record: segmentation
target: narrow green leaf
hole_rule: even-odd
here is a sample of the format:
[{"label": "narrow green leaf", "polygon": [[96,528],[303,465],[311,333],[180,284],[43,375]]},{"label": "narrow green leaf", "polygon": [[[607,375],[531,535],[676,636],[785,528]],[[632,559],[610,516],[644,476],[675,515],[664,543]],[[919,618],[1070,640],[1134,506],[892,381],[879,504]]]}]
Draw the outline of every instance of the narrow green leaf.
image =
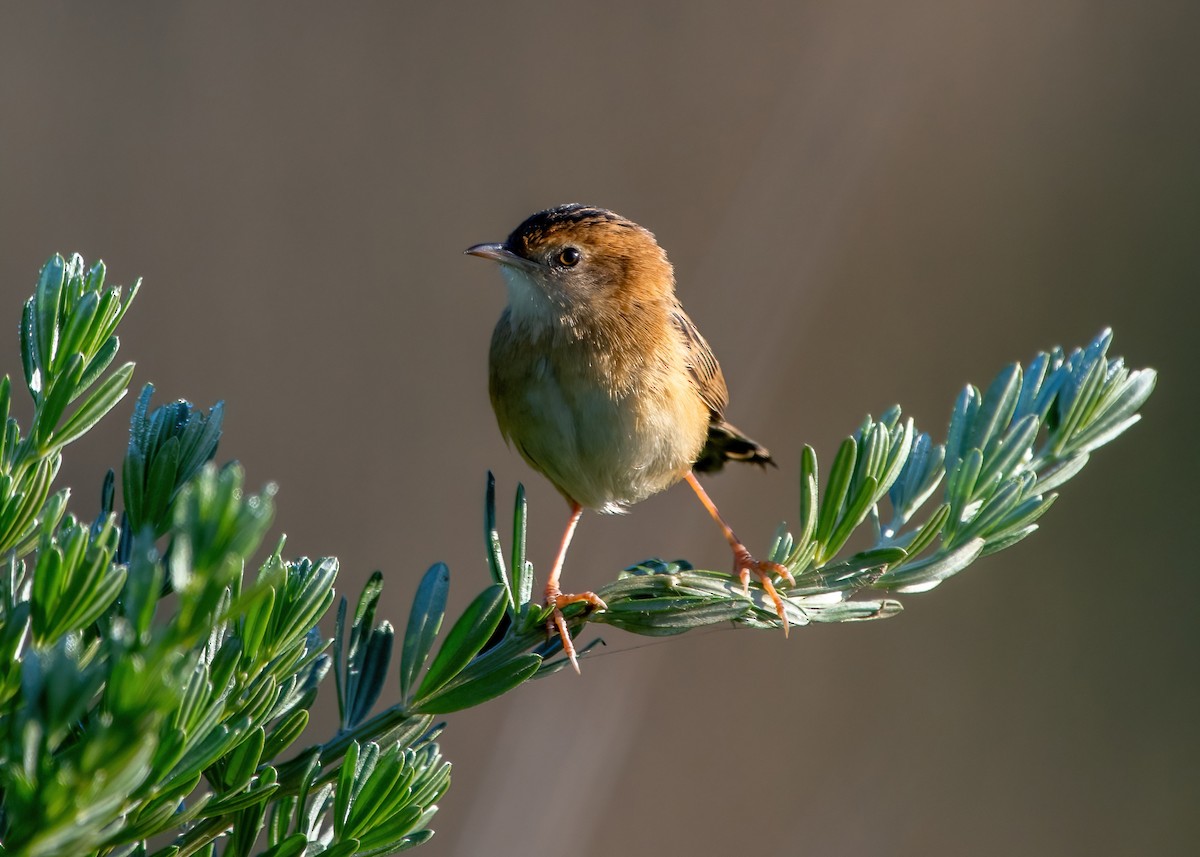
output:
[{"label": "narrow green leaf", "polygon": [[427,807],[426,818],[431,818],[430,806],[444,795],[449,785],[450,765],[442,761],[440,752],[436,744],[426,744],[412,754],[413,763],[425,772],[414,786],[411,802],[416,805]]},{"label": "narrow green leaf", "polygon": [[668,614],[673,612],[714,603],[714,598],[706,596],[671,595],[654,597],[630,599],[614,603],[605,613],[618,617],[624,614],[638,614],[648,616],[656,614]]},{"label": "narrow green leaf", "polygon": [[239,736],[236,724],[233,730],[223,723],[204,734],[197,743],[193,744],[171,773],[168,782],[168,787],[177,779],[188,780],[208,768],[231,748]]},{"label": "narrow green leaf", "polygon": [[1006,429],[1015,410],[1021,385],[1022,372],[1019,364],[1013,363],[1003,369],[997,376],[989,387],[980,405],[967,440],[967,448],[985,449],[994,436]]},{"label": "narrow green leaf", "polygon": [[415,594],[403,643],[400,670],[400,687],[401,697],[406,703],[411,700],[417,676],[425,662],[443,622],[449,585],[449,569],[444,563],[436,563],[426,572]]},{"label": "narrow green leaf", "polygon": [[[13,504],[4,511],[5,526],[0,535],[0,553],[10,549],[28,551],[29,539],[36,540],[37,530],[36,526],[38,515],[45,507],[49,493],[49,488],[60,463],[60,457],[56,454],[50,458],[39,461],[32,472],[25,475],[25,491],[12,496]],[[59,493],[66,497],[66,489]]]},{"label": "narrow green leaf", "polygon": [[533,565],[526,560],[527,518],[528,509],[523,485],[518,482],[514,505],[513,522],[512,571],[514,577],[514,594],[517,609],[531,601],[533,588]]},{"label": "narrow green leaf", "polygon": [[1033,474],[1028,474],[1006,481],[990,496],[982,504],[974,516],[956,533],[959,540],[975,536],[987,538],[992,528],[1014,509],[1023,498],[1027,488],[1034,480]]},{"label": "narrow green leaf", "polygon": [[947,438],[944,448],[946,467],[951,468],[968,452],[967,440],[981,401],[979,391],[972,385],[968,384],[959,395],[952,410]]},{"label": "narrow green leaf", "polygon": [[265,733],[263,728],[259,726],[251,730],[246,737],[228,756],[223,778],[226,792],[236,792],[248,785],[258,766],[265,743]]},{"label": "narrow green leaf", "polygon": [[878,547],[857,553],[844,560],[824,566],[822,570],[823,575],[835,574],[841,576],[848,576],[864,570],[882,568],[899,562],[910,556],[906,549],[898,547]]},{"label": "narrow green leaf", "polygon": [[[140,291],[143,279],[139,278],[129,287],[128,293],[115,316],[108,321],[107,332],[109,336],[121,322]],[[121,292],[121,287],[115,287],[113,290],[119,299]]]},{"label": "narrow green leaf", "polygon": [[859,489],[857,496],[852,497],[845,514],[838,523],[836,527],[826,540],[822,540],[823,546],[817,558],[818,566],[832,558],[845,544],[854,530],[861,524],[866,517],[877,496],[878,484],[874,477],[867,477]]},{"label": "narrow green leaf", "polygon": [[358,725],[367,715],[382,693],[389,666],[395,631],[389,622],[383,621],[368,635],[360,662],[358,677],[355,681],[349,723],[351,727]]},{"label": "narrow green leaf", "polygon": [[84,367],[82,355],[76,353],[69,356],[61,370],[49,379],[47,393],[36,413],[30,434],[35,440],[41,453],[47,454],[54,449],[48,442],[66,408],[75,397]]},{"label": "narrow green leaf", "polygon": [[993,548],[992,545],[1003,541],[1017,531],[1026,529],[1046,513],[1059,495],[1055,494],[1038,494],[1027,498],[1008,512],[987,535],[988,545],[985,549],[985,553],[994,552],[1000,548]]},{"label": "narrow green leaf", "polygon": [[288,748],[304,732],[310,717],[308,710],[299,707],[283,717],[271,730],[267,737],[262,753],[263,761],[272,761]]},{"label": "narrow green leaf", "polygon": [[245,613],[242,635],[244,652],[249,661],[257,661],[260,647],[272,623],[276,594],[274,589],[267,588],[261,597],[255,601]]},{"label": "narrow green leaf", "polygon": [[[371,780],[376,777],[381,766],[386,767],[386,760],[379,744],[373,741],[360,744],[349,792],[349,799],[346,803],[345,822],[349,822],[365,808],[357,806],[360,797]],[[344,826],[341,835],[352,835],[353,831]]]},{"label": "narrow green leaf", "polygon": [[890,442],[887,458],[883,465],[879,474],[878,498],[889,492],[903,471],[912,452],[915,434],[914,423],[910,417],[902,428],[894,429]]},{"label": "narrow green leaf", "polygon": [[54,628],[51,620],[59,602],[60,595],[66,584],[66,575],[60,550],[48,544],[39,551],[31,595],[31,625],[34,641],[43,647],[55,641]]},{"label": "narrow green leaf", "polygon": [[328,783],[313,791],[322,772],[319,746],[310,746],[297,757],[282,766],[301,783],[297,793],[299,801],[294,812],[298,830],[314,832],[321,819],[332,805],[334,788],[333,783]]},{"label": "narrow green leaf", "polygon": [[342,837],[353,806],[353,801],[356,794],[356,782],[360,782],[365,767],[360,761],[359,756],[366,750],[369,755],[370,744],[365,748],[355,740],[348,746],[338,773],[337,783],[334,795],[334,810],[333,817],[335,834],[338,838]]},{"label": "narrow green leaf", "polygon": [[251,693],[248,699],[238,705],[234,710],[250,724],[262,724],[267,718],[268,714],[278,700],[280,691],[277,679],[271,674],[259,680],[257,684],[251,686]]},{"label": "narrow green leaf", "polygon": [[1031,410],[1047,428],[1053,432],[1057,427],[1059,420],[1057,408],[1058,397],[1069,381],[1069,372],[1062,367],[1062,357],[1061,350],[1056,350],[1054,355],[1050,358],[1047,376],[1040,388],[1034,401]]},{"label": "narrow green leaf", "polygon": [[159,445],[150,459],[146,483],[146,491],[144,500],[146,519],[134,522],[139,525],[152,526],[159,535],[166,531],[170,524],[168,512],[171,502],[176,490],[180,451],[179,437],[172,436]]},{"label": "narrow green leaf", "polygon": [[905,548],[910,557],[916,557],[926,549],[940,534],[948,519],[951,511],[950,504],[943,503],[938,507]]},{"label": "narrow green leaf", "polygon": [[[726,600],[722,601],[697,599],[695,605],[661,612],[625,615],[604,613],[606,623],[645,635],[656,636],[674,635],[695,628],[739,620],[753,611],[754,603],[743,600]],[[802,624],[794,617],[790,617],[793,624]],[[774,605],[770,610],[774,617]]]},{"label": "narrow green leaf", "polygon": [[280,786],[277,782],[245,791],[227,794],[210,802],[197,815],[202,818],[227,815],[244,810],[257,805],[264,804],[278,791]]},{"label": "narrow green leaf", "polygon": [[148,446],[149,421],[148,416],[150,402],[155,389],[152,383],[145,384],[134,405],[134,410],[131,419],[129,450],[140,449],[144,452]]},{"label": "narrow green leaf", "polygon": [[893,432],[899,424],[899,420],[902,415],[902,411],[899,405],[893,405],[883,412],[879,418],[879,422],[887,427],[889,432]]},{"label": "narrow green leaf", "polygon": [[57,352],[59,316],[66,266],[62,256],[55,254],[42,268],[33,300],[36,314],[37,351],[43,371],[53,367],[57,369],[59,365]]},{"label": "narrow green leaf", "polygon": [[903,608],[901,602],[890,599],[879,601],[849,601],[816,608],[809,611],[809,620],[815,623],[835,623],[867,621],[892,617],[899,614]]},{"label": "narrow green leaf", "polygon": [[128,555],[126,583],[122,599],[123,614],[140,638],[150,632],[158,599],[163,590],[163,578],[164,572],[152,539],[148,538],[135,538]]},{"label": "narrow green leaf", "polygon": [[860,487],[867,478],[878,478],[885,464],[889,446],[889,434],[885,426],[874,422],[858,439],[858,452],[855,470],[848,492],[850,498],[855,498],[859,495]]},{"label": "narrow green leaf", "polygon": [[[1069,400],[1059,399],[1061,419],[1058,427],[1053,433],[1051,448],[1056,454],[1061,455],[1069,449],[1071,442],[1087,411],[1094,407],[1098,395],[1106,376],[1107,366],[1104,361],[1098,360],[1089,366],[1074,388],[1073,395]],[[1061,413],[1064,401],[1067,405],[1065,414]]]},{"label": "narrow green leaf", "polygon": [[110,375],[67,419],[53,437],[53,449],[60,449],[82,437],[124,398],[133,375],[133,362],[128,362]]},{"label": "narrow green leaf", "polygon": [[276,626],[280,631],[280,635],[276,640],[267,639],[276,649],[304,636],[313,628],[332,603],[334,596],[333,588],[339,569],[336,558],[328,557],[313,565],[306,560],[301,566],[290,564],[288,595],[277,610],[279,618]]},{"label": "narrow green leaf", "polygon": [[[157,797],[142,805],[130,823],[126,824],[121,831],[123,835],[132,838],[146,838],[174,826],[176,813],[180,808],[180,797],[173,796]],[[138,856],[146,854],[144,848]]]},{"label": "narrow green leaf", "polygon": [[1043,352],[1039,352],[1024,369],[1021,387],[1014,412],[1014,419],[1020,419],[1031,414],[1038,418],[1039,424],[1044,415],[1036,413],[1035,404],[1045,378],[1049,364],[1049,356]]},{"label": "narrow green leaf", "polygon": [[794,577],[807,573],[815,559],[818,545],[815,541],[810,541],[804,548],[794,547],[791,553],[783,564],[787,567]]},{"label": "narrow green leaf", "polygon": [[781,522],[777,528],[767,552],[767,559],[771,562],[783,563],[792,551],[794,544],[793,538],[787,528],[786,522]]},{"label": "narrow green leaf", "polygon": [[970,449],[964,458],[959,461],[947,481],[946,492],[946,500],[951,506],[957,521],[961,520],[974,495],[977,481],[982,465],[983,456],[979,449]]},{"label": "narrow green leaf", "polygon": [[[283,795],[268,807],[266,832],[268,847],[273,848],[279,845],[287,839],[295,816],[295,811],[300,799],[293,795]],[[303,841],[307,842],[307,837],[300,833],[293,834],[302,837]]]},{"label": "narrow green leaf", "polygon": [[111,339],[113,321],[120,311],[120,290],[118,286],[110,289],[87,289],[82,297],[93,294],[97,300],[97,311],[93,322],[89,327],[77,350],[89,356],[94,355],[104,341]]},{"label": "narrow green leaf", "polygon": [[422,699],[419,705],[420,712],[428,714],[444,714],[475,706],[505,693],[532,677],[537,671],[543,660],[539,655],[527,653],[506,661],[499,662],[489,670],[472,676],[470,681],[454,682]]},{"label": "narrow green leaf", "polygon": [[1107,444],[1141,420],[1141,414],[1136,414],[1119,423],[1106,425],[1105,431],[1092,433],[1089,429],[1085,436],[1080,436],[1072,446],[1077,452],[1087,453]]},{"label": "narrow green leaf", "polygon": [[1029,450],[1040,428],[1040,424],[1036,416],[1028,415],[1019,419],[1009,430],[993,455],[982,466],[979,477],[979,482],[987,482],[996,477],[1006,478],[1012,474],[1016,466],[1024,457]]},{"label": "narrow green leaf", "polygon": [[502,584],[495,584],[486,589],[475,598],[450,630],[421,683],[418,696],[422,698],[428,697],[461,671],[482,648],[498,625],[505,611],[507,594]]},{"label": "narrow green leaf", "polygon": [[122,487],[127,527],[132,534],[138,529],[131,522],[145,520],[145,458],[138,450],[130,450],[123,461],[122,478]]},{"label": "narrow green leaf", "polygon": [[877,587],[910,594],[928,591],[974,562],[980,555],[985,544],[983,539],[977,538],[970,540],[954,550],[910,563],[903,563],[885,574],[876,582]]},{"label": "narrow green leaf", "polygon": [[357,853],[366,857],[394,853],[393,847],[403,836],[417,826],[423,814],[423,808],[419,806],[410,806],[397,813],[386,821],[363,833],[360,839]]},{"label": "narrow green leaf", "polygon": [[1101,379],[1096,392],[1090,396],[1074,432],[1077,436],[1083,429],[1090,425],[1097,415],[1106,397],[1111,395],[1112,391],[1128,376],[1128,370],[1124,369],[1123,362],[1120,358],[1108,361],[1103,353],[1098,353],[1097,358],[1097,365],[1100,369]]},{"label": "narrow green leaf", "polygon": [[1084,429],[1078,433],[1068,447],[1073,452],[1089,452],[1112,441],[1141,418],[1136,412],[1153,390],[1156,382],[1156,373],[1152,370],[1141,370],[1130,374],[1123,385],[1115,391]]},{"label": "narrow green leaf", "polygon": [[[309,841],[305,834],[297,832],[278,842],[263,853],[262,857],[301,857],[305,854],[308,847]],[[326,850],[325,854],[330,853]]]},{"label": "narrow green leaf", "polygon": [[382,753],[376,767],[359,792],[351,816],[351,823],[345,833],[364,842],[372,831],[388,823],[389,819],[411,802],[411,786],[418,773],[415,767],[407,763],[407,758],[411,753],[394,744],[387,752]]},{"label": "narrow green leaf", "polygon": [[933,444],[928,434],[920,433],[914,439],[908,457],[890,491],[889,497],[894,513],[889,529],[894,533],[910,518],[936,488],[944,474],[944,450],[942,446]]},{"label": "narrow green leaf", "polygon": [[[421,845],[430,839],[434,835],[434,831],[429,829],[423,829],[406,836],[396,843],[391,853],[399,853]],[[435,805],[432,809],[436,809]]]},{"label": "narrow green leaf", "polygon": [[1086,452],[1071,456],[1038,476],[1037,489],[1039,493],[1049,492],[1057,488],[1075,476],[1089,462],[1089,456]]},{"label": "narrow green leaf", "polygon": [[988,541],[980,555],[982,557],[995,553],[1010,547],[1028,536],[1038,529],[1038,525],[1032,524],[1015,531],[1010,531],[1005,535]]},{"label": "narrow green leaf", "polygon": [[99,307],[99,296],[92,291],[82,295],[67,312],[64,319],[65,327],[61,330],[58,348],[60,354],[83,353],[85,357],[89,356],[87,339],[89,331]]},{"label": "narrow green leaf", "polygon": [[234,671],[242,659],[242,640],[235,636],[228,636],[222,641],[218,650],[210,665],[212,685],[221,693],[228,687],[232,679]]},{"label": "narrow green leaf", "polygon": [[841,445],[834,459],[828,479],[825,495],[822,499],[815,536],[816,540],[823,545],[827,544],[841,513],[854,468],[857,454],[857,446],[853,438],[847,438]]},{"label": "narrow green leaf", "polygon": [[504,562],[503,550],[496,524],[495,505],[495,482],[493,474],[489,471],[487,478],[487,485],[485,501],[485,541],[487,546],[489,569],[494,582],[503,586],[507,598],[509,612],[515,615],[516,603],[511,584]]},{"label": "narrow green leaf", "polygon": [[35,404],[40,404],[43,396],[46,380],[40,368],[41,360],[37,345],[36,319],[34,309],[34,303],[32,299],[25,303],[20,328],[20,341],[23,371],[28,389]]},{"label": "narrow green leaf", "polygon": [[348,600],[343,596],[339,601],[336,613],[334,635],[332,640],[334,667],[335,689],[340,721],[342,728],[346,728],[348,709],[348,666],[343,650],[343,642],[345,638],[345,622],[348,606]]},{"label": "narrow green leaf", "polygon": [[190,479],[202,466],[213,458],[218,447],[222,432],[223,414],[223,402],[218,401],[210,410],[206,417],[197,412],[190,419],[184,435],[180,465],[180,476],[182,480]]},{"label": "narrow green leaf", "polygon": [[[385,622],[375,625],[375,616],[382,589],[382,573],[377,571],[372,574],[360,595],[350,633],[350,641],[344,664],[346,690],[343,717],[343,728],[351,728],[363,719],[382,691],[390,659],[394,634],[390,623]],[[339,609],[339,634],[344,622]]]},{"label": "narrow green leaf", "polygon": [[63,607],[55,618],[56,636],[87,628],[109,609],[122,590],[126,576],[126,570],[122,568],[113,568],[105,573],[98,573],[92,576],[80,575],[79,582],[72,586],[67,595],[70,600],[65,600]]},{"label": "narrow green leaf", "polygon": [[811,542],[816,532],[818,516],[818,468],[815,451],[811,446],[806,444],[803,448],[801,456],[800,479],[800,514],[801,528],[794,550],[805,550]]},{"label": "narrow green leaf", "polygon": [[[680,591],[679,587],[685,583],[685,575],[663,574],[626,574],[601,588],[599,593],[605,601],[614,601],[660,594],[674,594]],[[728,574],[713,572],[711,580],[699,574],[687,575],[688,580],[709,581],[721,592],[727,591],[726,586],[732,588],[731,580]],[[531,605],[537,609],[541,605]],[[535,620],[534,624],[541,624]]]}]

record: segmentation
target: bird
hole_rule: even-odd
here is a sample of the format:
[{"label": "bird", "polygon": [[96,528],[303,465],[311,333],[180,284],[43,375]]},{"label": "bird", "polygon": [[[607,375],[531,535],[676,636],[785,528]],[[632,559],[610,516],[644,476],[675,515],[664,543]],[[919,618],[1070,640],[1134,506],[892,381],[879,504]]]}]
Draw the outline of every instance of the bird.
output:
[{"label": "bird", "polygon": [[719,472],[727,461],[775,465],[768,450],[724,419],[729,394],[717,358],[675,295],[675,272],[651,231],[605,208],[570,202],[526,217],[501,243],[475,244],[463,252],[498,263],[507,289],[507,303],[493,331],[489,354],[489,393],[501,435],[534,470],[545,476],[565,499],[571,512],[544,592],[551,634],[556,630],[575,672],[579,672],[577,656],[561,608],[581,601],[596,611],[608,607],[595,592],[564,593],[559,586],[567,551],[584,509],[614,514],[685,480],[723,532],[733,552],[734,571],[747,595],[752,574],[768,594],[787,634],[787,615],[774,578],[795,582],[784,565],[756,560],[721,515],[695,474]]}]

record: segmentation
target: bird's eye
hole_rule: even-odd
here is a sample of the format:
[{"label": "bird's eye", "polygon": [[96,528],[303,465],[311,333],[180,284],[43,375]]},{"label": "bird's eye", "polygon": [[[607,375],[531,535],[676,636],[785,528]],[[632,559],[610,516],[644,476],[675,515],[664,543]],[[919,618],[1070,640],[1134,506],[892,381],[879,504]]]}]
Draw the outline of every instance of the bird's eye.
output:
[{"label": "bird's eye", "polygon": [[558,263],[564,267],[573,267],[581,260],[581,252],[575,247],[568,246],[561,251],[557,258]]}]

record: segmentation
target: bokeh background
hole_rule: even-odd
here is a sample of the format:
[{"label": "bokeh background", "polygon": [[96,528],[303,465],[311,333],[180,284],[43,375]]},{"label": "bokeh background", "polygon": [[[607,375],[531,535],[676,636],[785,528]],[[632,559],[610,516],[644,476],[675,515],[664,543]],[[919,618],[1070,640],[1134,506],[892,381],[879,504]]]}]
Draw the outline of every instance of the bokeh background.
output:
[{"label": "bokeh background", "polygon": [[[425,855],[524,854],[1161,855],[1194,853],[1200,822],[1196,520],[1196,290],[1200,277],[1200,6],[1192,2],[614,4],[6,4],[0,15],[0,320],[7,331],[0,369],[19,376],[16,322],[43,259],[56,250],[106,259],[113,282],[146,281],[124,329],[122,353],[165,397],[228,405],[223,457],[241,459],[252,483],[279,482],[277,531],[288,533],[290,553],[340,556],[346,593],[378,567],[386,573],[384,614],[401,624],[419,574],[436,559],[451,564],[455,611],[486,583],[479,516],[486,469],[495,469],[503,498],[526,479],[532,504],[531,555],[545,571],[566,514],[559,497],[500,442],[486,397],[486,346],[505,295],[497,272],[460,252],[474,242],[500,239],[530,211],[573,199],[611,207],[653,229],[674,259],[685,304],[721,358],[734,399],[728,416],[776,451],[779,472],[732,469],[710,488],[745,539],[762,548],[780,518],[796,519],[798,450],[811,442],[824,462],[863,416],[897,401],[938,437],[957,389],[1052,344],[1081,345],[1107,324],[1116,327],[1115,352],[1162,372],[1142,424],[1094,457],[1029,541],[980,563],[887,622],[773,634],[718,630],[651,645],[613,629],[580,678],[563,673],[451,720],[442,745],[457,767]],[[619,519],[585,517],[567,569],[571,586],[599,585],[628,563],[655,554],[725,568],[727,548],[688,490],[678,487]],[[131,401],[69,453],[61,482],[76,486],[76,509],[91,515],[102,474],[122,453]],[[331,730],[332,692],[319,701],[321,729]]]}]

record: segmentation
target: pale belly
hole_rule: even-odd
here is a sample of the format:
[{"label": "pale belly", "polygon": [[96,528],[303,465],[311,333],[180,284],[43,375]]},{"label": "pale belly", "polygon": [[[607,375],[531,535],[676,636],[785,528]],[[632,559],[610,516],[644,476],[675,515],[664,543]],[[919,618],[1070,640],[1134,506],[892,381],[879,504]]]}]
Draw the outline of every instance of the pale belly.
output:
[{"label": "pale belly", "polygon": [[[685,476],[704,442],[708,421],[697,412],[704,407],[685,377],[676,377],[675,386],[661,377],[643,377],[638,394],[617,395],[577,373],[572,377],[562,377],[563,371],[544,356],[531,358],[524,366],[492,366],[493,402],[501,430],[532,467],[544,474],[563,494],[587,508],[613,513],[667,488]],[[648,387],[654,387],[654,395],[645,395]],[[687,419],[678,419],[682,408]]]}]

